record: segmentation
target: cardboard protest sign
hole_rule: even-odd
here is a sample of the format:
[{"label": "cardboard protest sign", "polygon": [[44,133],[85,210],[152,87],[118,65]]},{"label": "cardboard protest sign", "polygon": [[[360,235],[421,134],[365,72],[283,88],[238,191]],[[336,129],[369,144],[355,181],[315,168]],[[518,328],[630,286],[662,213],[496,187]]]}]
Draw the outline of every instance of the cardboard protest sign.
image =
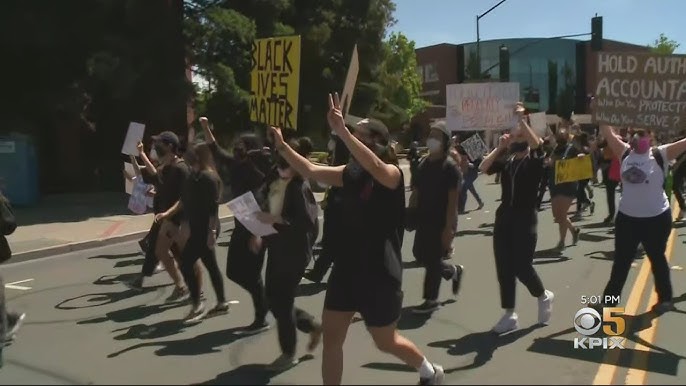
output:
[{"label": "cardboard protest sign", "polygon": [[593,178],[593,167],[590,154],[585,156],[572,158],[564,160],[557,160],[555,163],[555,182],[556,184],[579,181]]},{"label": "cardboard protest sign", "polygon": [[598,53],[597,77],[598,81],[596,86],[594,119],[597,123],[648,129],[675,129],[686,123],[686,56],[627,53]]},{"label": "cardboard protest sign", "polygon": [[548,127],[547,122],[547,117],[545,112],[540,112],[538,113],[529,114],[529,122],[530,126],[539,136],[543,137],[546,135]]},{"label": "cardboard protest sign", "polygon": [[467,154],[472,161],[473,161],[482,157],[488,153],[488,147],[478,133],[473,135],[460,143],[460,144]]},{"label": "cardboard protest sign", "polygon": [[135,122],[130,122],[128,129],[122,148],[121,153],[125,155],[129,155],[138,156],[137,144],[143,140],[145,129],[145,125]]},{"label": "cardboard protest sign", "polygon": [[300,36],[286,36],[263,39],[258,39],[253,42],[251,54],[252,67],[251,72],[251,89],[249,101],[249,108],[251,121],[288,129],[297,129],[299,91],[300,75],[301,41]]},{"label": "cardboard protest sign", "polygon": [[472,131],[489,130],[502,130],[511,128],[515,125],[514,106],[520,98],[519,83],[476,83],[474,84],[452,84],[446,86],[447,125],[450,130]]},{"label": "cardboard protest sign", "polygon": [[344,117],[348,115],[358,76],[359,72],[359,58],[358,54],[357,45],[355,45],[353,51],[344,86],[343,91],[340,98],[342,110]]}]

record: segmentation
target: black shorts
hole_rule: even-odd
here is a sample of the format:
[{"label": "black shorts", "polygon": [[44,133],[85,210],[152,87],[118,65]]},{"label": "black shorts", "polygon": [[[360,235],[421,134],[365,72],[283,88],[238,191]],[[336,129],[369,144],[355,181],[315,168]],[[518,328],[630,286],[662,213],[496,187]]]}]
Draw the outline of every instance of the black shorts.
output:
[{"label": "black shorts", "polygon": [[361,279],[359,274],[351,274],[337,269],[335,264],[328,281],[328,287],[325,299],[325,310],[344,312],[356,312],[360,313],[367,327],[385,327],[397,322],[400,318],[402,309],[403,293],[400,283],[389,277],[380,276],[372,279]]}]

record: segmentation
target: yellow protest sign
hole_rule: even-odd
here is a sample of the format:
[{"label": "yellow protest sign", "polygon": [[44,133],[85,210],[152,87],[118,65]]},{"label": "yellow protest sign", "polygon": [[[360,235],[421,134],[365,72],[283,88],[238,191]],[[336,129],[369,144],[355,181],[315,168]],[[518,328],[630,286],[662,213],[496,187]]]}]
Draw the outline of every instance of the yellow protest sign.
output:
[{"label": "yellow protest sign", "polygon": [[252,45],[251,56],[252,67],[251,72],[251,90],[249,102],[249,108],[251,121],[288,129],[297,129],[300,71],[301,45],[300,36],[284,36],[255,40]]},{"label": "yellow protest sign", "polygon": [[572,182],[589,179],[593,179],[593,168],[591,156],[587,155],[586,156],[578,157],[565,160],[557,160],[555,164],[555,183],[559,184],[568,182]]}]

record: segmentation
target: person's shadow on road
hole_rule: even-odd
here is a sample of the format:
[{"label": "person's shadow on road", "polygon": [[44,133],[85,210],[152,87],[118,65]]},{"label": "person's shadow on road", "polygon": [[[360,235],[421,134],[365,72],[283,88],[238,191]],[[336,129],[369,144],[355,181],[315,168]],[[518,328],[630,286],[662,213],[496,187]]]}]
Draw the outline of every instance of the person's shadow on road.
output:
[{"label": "person's shadow on road", "polygon": [[143,255],[139,252],[133,252],[135,253],[117,254],[102,255],[92,256],[87,259],[99,259],[116,260],[124,258],[137,257]]},{"label": "person's shadow on road", "polygon": [[430,347],[448,349],[448,354],[455,356],[462,356],[471,353],[477,353],[472,363],[462,366],[445,370],[446,373],[450,373],[478,368],[484,365],[492,359],[495,352],[498,348],[508,345],[544,326],[537,324],[524,329],[520,329],[504,335],[499,335],[491,331],[487,331],[469,334],[457,339],[434,342],[427,345]]},{"label": "person's shadow on road", "polygon": [[[147,347],[161,347],[155,351],[155,355],[160,356],[193,356],[219,352],[221,346],[226,346],[242,338],[257,338],[259,335],[250,336],[240,335],[236,333],[245,327],[235,328],[211,332],[199,335],[192,338],[166,341],[140,343],[125,349],[108,355],[108,358],[112,358],[117,357],[128,352]],[[162,331],[170,326],[157,327],[160,324],[169,324],[170,322],[166,321],[148,327],[152,330],[157,330]]]},{"label": "person's shadow on road", "polygon": [[120,292],[109,292],[81,295],[67,299],[55,305],[55,309],[64,310],[72,310],[99,307],[115,303],[127,299],[129,299],[137,295],[148,293],[167,286],[166,284],[162,286],[157,286],[145,287],[140,291],[131,289]]},{"label": "person's shadow on road", "polygon": [[[266,385],[270,383],[273,377],[274,377],[284,372],[274,372],[267,370],[266,364],[248,364],[236,368],[225,373],[217,375],[215,379],[204,382],[198,383],[195,385]],[[299,364],[314,359],[312,355],[308,354],[303,356],[299,360]],[[287,385],[284,383],[278,383],[281,385]]]},{"label": "person's shadow on road", "polygon": [[146,318],[151,316],[160,314],[166,311],[184,306],[183,302],[177,302],[175,303],[170,303],[147,305],[139,305],[114,311],[106,313],[105,315],[76,322],[80,325],[101,323],[109,321],[117,323],[126,323]]}]

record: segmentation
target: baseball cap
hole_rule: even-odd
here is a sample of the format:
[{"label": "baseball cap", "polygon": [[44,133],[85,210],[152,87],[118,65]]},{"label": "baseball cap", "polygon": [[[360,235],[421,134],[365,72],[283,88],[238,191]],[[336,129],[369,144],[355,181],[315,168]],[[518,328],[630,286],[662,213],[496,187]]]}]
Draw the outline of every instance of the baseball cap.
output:
[{"label": "baseball cap", "polygon": [[376,135],[380,137],[385,141],[385,146],[390,140],[390,134],[388,129],[384,123],[376,119],[370,118],[365,118],[358,122],[353,126],[353,129],[361,128],[362,127],[368,130],[372,135]]},{"label": "baseball cap", "polygon": [[180,144],[180,141],[178,136],[174,133],[170,131],[164,131],[159,134],[155,136],[151,136],[154,141],[163,143],[168,145],[172,145],[176,148],[179,148]]},{"label": "baseball cap", "polygon": [[451,137],[451,133],[447,128],[445,121],[441,120],[442,121],[437,121],[433,122],[430,126],[430,129],[434,130],[438,130],[442,132],[445,136],[450,139]]}]

